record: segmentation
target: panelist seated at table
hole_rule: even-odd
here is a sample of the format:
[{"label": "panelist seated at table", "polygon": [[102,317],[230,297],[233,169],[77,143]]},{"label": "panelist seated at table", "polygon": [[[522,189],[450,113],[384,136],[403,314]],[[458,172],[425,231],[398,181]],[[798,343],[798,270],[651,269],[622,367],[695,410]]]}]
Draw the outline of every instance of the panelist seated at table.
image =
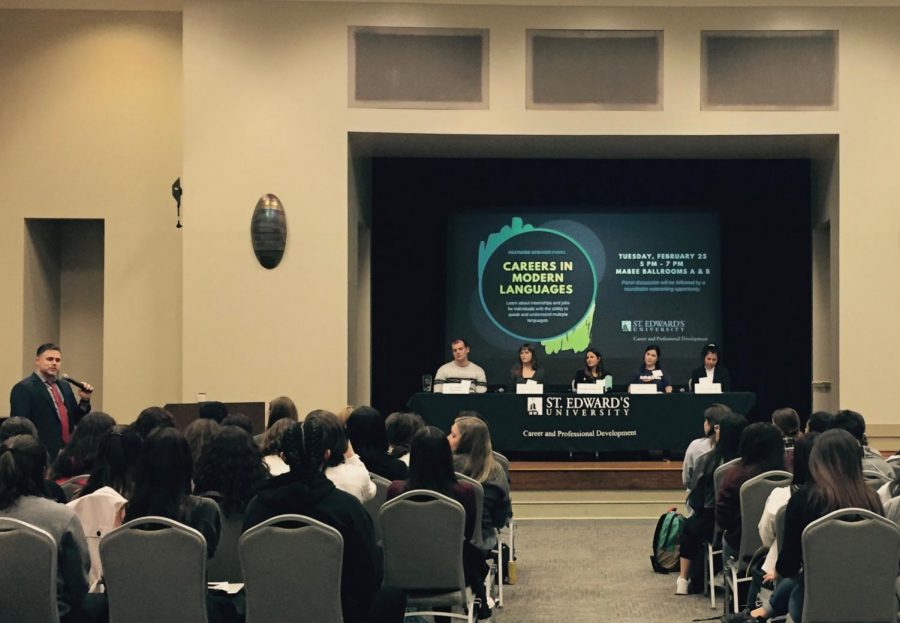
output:
[{"label": "panelist seated at table", "polygon": [[592,347],[587,349],[584,360],[585,360],[584,368],[576,370],[572,384],[573,390],[576,389],[578,384],[587,383],[599,383],[605,386],[605,391],[611,391],[613,383],[613,379],[612,375],[606,372],[603,364],[602,353],[597,349]]},{"label": "panelist seated at table", "polygon": [[443,365],[437,370],[433,383],[433,393],[443,393],[445,384],[465,382],[470,381],[470,393],[485,393],[487,389],[487,382],[484,370],[479,366],[468,359],[470,350],[466,341],[460,337],[451,341],[451,348],[453,360]]},{"label": "panelist seated at table", "polygon": [[644,352],[644,359],[643,363],[632,378],[632,384],[654,384],[657,388],[657,392],[671,393],[673,388],[669,375],[661,368],[661,350],[658,345],[652,344],[647,346]]},{"label": "panelist seated at table", "polygon": [[530,381],[541,385],[544,381],[545,371],[539,364],[533,348],[531,344],[525,343],[519,349],[516,363],[511,367],[509,384],[513,389],[516,384],[524,384]]},{"label": "panelist seated at table", "polygon": [[689,387],[692,391],[696,391],[696,385],[700,383],[717,383],[721,385],[722,392],[727,392],[731,391],[731,382],[728,370],[724,367],[718,364],[719,358],[716,344],[710,343],[705,345],[702,352],[703,360],[703,366],[696,368],[692,371]]}]

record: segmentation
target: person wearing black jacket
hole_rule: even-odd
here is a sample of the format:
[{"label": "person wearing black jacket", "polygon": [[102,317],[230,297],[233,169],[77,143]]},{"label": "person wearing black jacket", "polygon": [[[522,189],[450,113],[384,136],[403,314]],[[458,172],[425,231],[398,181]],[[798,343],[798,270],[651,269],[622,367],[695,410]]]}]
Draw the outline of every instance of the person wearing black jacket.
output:
[{"label": "person wearing black jacket", "polygon": [[720,383],[722,392],[731,392],[731,381],[729,372],[724,366],[718,365],[719,359],[718,350],[715,344],[710,343],[704,346],[702,353],[704,365],[694,369],[691,374],[690,385],[691,391],[696,391],[695,389],[700,380],[708,378],[710,383]]},{"label": "person wearing black jacket", "polygon": [[347,623],[367,623],[371,621],[402,621],[405,607],[404,599],[401,592],[391,588],[380,588],[383,575],[382,561],[376,543],[373,523],[367,511],[354,496],[338,489],[324,474],[323,467],[330,444],[324,437],[327,432],[317,419],[312,418],[301,423],[294,423],[284,434],[282,445],[283,456],[291,470],[264,483],[246,509],[243,527],[244,531],[272,517],[283,514],[299,514],[306,515],[333,527],[341,533],[344,545],[341,573],[341,597],[343,620]]}]

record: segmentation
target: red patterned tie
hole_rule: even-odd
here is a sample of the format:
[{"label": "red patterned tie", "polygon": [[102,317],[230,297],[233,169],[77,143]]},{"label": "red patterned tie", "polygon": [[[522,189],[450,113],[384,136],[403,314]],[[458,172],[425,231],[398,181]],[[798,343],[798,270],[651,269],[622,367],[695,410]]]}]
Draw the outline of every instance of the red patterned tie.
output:
[{"label": "red patterned tie", "polygon": [[68,443],[70,436],[68,413],[59,389],[54,382],[47,383],[58,412],[62,430],[62,439],[64,443]]}]

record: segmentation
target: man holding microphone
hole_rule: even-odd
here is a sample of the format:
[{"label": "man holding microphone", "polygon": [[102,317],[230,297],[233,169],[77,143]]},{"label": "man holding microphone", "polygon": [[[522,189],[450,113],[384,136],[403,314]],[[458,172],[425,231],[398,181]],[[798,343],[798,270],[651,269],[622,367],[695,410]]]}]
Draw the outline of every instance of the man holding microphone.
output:
[{"label": "man holding microphone", "polygon": [[46,342],[37,348],[34,373],[14,385],[10,394],[10,416],[25,417],[32,421],[37,428],[40,441],[44,444],[52,460],[63,446],[67,443],[75,426],[82,417],[91,411],[90,397],[93,390],[92,385],[77,382],[64,376],[63,378],[78,387],[78,401],[69,384],[60,382],[59,373],[61,361],[61,351],[58,345]]}]

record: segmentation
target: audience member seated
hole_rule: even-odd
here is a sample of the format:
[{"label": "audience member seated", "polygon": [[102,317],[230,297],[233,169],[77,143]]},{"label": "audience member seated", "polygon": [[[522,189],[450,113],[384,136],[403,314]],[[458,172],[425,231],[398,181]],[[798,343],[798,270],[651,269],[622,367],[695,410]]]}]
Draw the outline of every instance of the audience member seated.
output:
[{"label": "audience member seated", "polygon": [[354,409],[347,420],[346,429],[349,441],[364,463],[368,471],[381,476],[389,480],[401,480],[407,478],[407,465],[401,461],[388,455],[388,446],[385,423],[385,419],[374,407],[362,406]]},{"label": "audience member seated", "polygon": [[881,502],[876,494],[866,483],[862,474],[860,445],[853,435],[842,429],[831,429],[820,435],[813,446],[810,457],[810,481],[789,499],[786,509],[783,547],[779,554],[772,579],[791,578],[797,582],[789,598],[789,611],[793,621],[801,621],[803,604],[802,543],[801,537],[804,529],[812,522],[833,511],[845,508],[863,508],[884,515]]},{"label": "audience member seated", "polygon": [[471,542],[474,531],[477,510],[475,492],[470,484],[459,482],[455,473],[450,445],[446,436],[440,429],[432,426],[426,426],[414,435],[411,442],[409,474],[407,480],[394,480],[388,488],[387,499],[391,499],[407,491],[422,489],[438,492],[459,502],[465,510],[465,542],[463,548],[466,581],[475,596],[478,619],[484,620],[490,617],[491,611],[487,603],[483,569],[485,562],[483,554],[477,550]]},{"label": "audience member seated", "polygon": [[134,484],[134,466],[140,453],[143,440],[134,427],[118,425],[106,433],[100,443],[97,457],[87,483],[79,495],[84,497],[105,487],[111,488],[126,499],[130,498],[133,492]]},{"label": "audience member seated", "polygon": [[[58,483],[62,483],[74,477],[89,474],[98,451],[100,440],[104,434],[115,426],[115,420],[105,412],[94,411],[85,415],[76,426],[70,440],[62,449],[55,459],[51,468],[51,477]],[[78,484],[82,486],[88,481],[85,476]]]},{"label": "audience member seated", "polygon": [[218,401],[204,401],[206,402],[201,402],[198,408],[198,417],[201,419],[212,419],[221,425],[223,421],[229,414],[227,406],[223,403]]},{"label": "audience member seated", "polygon": [[420,415],[410,412],[396,412],[389,415],[385,421],[387,438],[389,446],[388,452],[391,457],[399,459],[409,466],[410,460],[409,454],[411,441],[416,432],[425,426],[424,421]]},{"label": "audience member seated", "polygon": [[[762,582],[771,582],[778,556],[778,551],[775,526],[777,513],[786,506],[791,496],[809,482],[809,458],[815,441],[820,433],[810,432],[797,438],[794,447],[794,468],[792,484],[788,487],[780,487],[773,490],[767,500],[758,526],[762,546],[769,549],[761,566],[762,576],[755,574],[748,595],[748,609],[757,603],[757,596]],[[785,616],[788,612],[788,601],[794,585],[792,580],[782,579],[766,602],[750,611],[749,616],[746,610],[736,616],[732,615],[731,621],[742,623],[747,620],[766,619]]]},{"label": "audience member seated", "polygon": [[289,468],[282,457],[282,441],[285,431],[296,421],[285,418],[274,423],[264,434],[262,452],[264,461],[268,469],[270,476],[274,477],[288,472]]},{"label": "audience member seated", "polygon": [[811,414],[806,424],[806,432],[823,432],[828,429],[832,417],[831,413],[823,411],[818,411]]},{"label": "audience member seated", "polygon": [[688,506],[693,513],[686,519],[680,540],[680,560],[679,575],[676,581],[676,595],[686,595],[692,590],[697,593],[703,588],[695,581],[694,586],[690,587],[690,578],[703,568],[703,556],[702,543],[713,541],[715,525],[715,507],[716,493],[714,479],[714,471],[720,466],[738,457],[741,436],[748,423],[743,415],[732,413],[726,413],[720,416],[718,424],[714,426],[714,445],[712,450],[697,459],[689,486]]},{"label": "audience member seated", "polygon": [[784,469],[784,442],[780,431],[771,423],[757,422],[746,427],[741,436],[740,445],[741,460],[723,476],[717,495],[715,517],[717,525],[724,531],[723,542],[723,551],[726,556],[732,558],[736,557],[740,548],[741,532],[740,487],[748,480],[767,471]]},{"label": "audience member seated", "polygon": [[375,540],[374,526],[368,512],[354,496],[338,489],[325,475],[323,469],[325,458],[325,432],[320,420],[314,418],[300,423],[293,423],[284,434],[282,441],[282,452],[291,470],[264,483],[248,506],[245,516],[244,531],[276,515],[289,514],[306,515],[336,528],[342,535],[344,544],[341,583],[341,597],[343,620],[347,623],[360,623],[372,621],[403,621],[404,600],[390,589],[380,588],[383,575],[380,557]]},{"label": "audience member seated", "polygon": [[184,434],[191,450],[192,459],[195,465],[201,456],[206,445],[213,438],[221,431],[221,425],[212,419],[205,418],[195,420],[185,428]]},{"label": "audience member seated", "polygon": [[[269,402],[268,411],[268,416],[266,426],[266,432],[270,429],[279,421],[286,419],[290,422],[294,422],[299,421],[298,411],[292,399],[286,396],[280,396]],[[254,436],[254,440],[262,449],[265,444],[265,432]]]},{"label": "audience member seated", "polygon": [[257,489],[269,476],[260,451],[250,435],[243,429],[235,426],[223,425],[219,434],[208,443],[193,470],[194,491],[199,495],[214,493],[223,515],[227,517],[234,515],[242,515]]},{"label": "audience member seated", "polygon": [[895,476],[893,468],[877,451],[868,447],[865,433],[866,427],[865,420],[860,413],[850,410],[842,410],[832,417],[829,425],[829,429],[841,429],[850,433],[857,441],[863,449],[863,470],[874,470],[893,480]]},{"label": "audience member seated", "polygon": [[311,411],[304,420],[317,419],[323,431],[323,442],[325,446],[325,476],[334,483],[337,488],[352,495],[364,503],[372,499],[376,493],[376,486],[370,476],[369,472],[347,439],[344,427],[335,414],[324,410]]},{"label": "audience member seated", "polygon": [[800,431],[800,420],[799,416],[795,410],[791,408],[782,408],[774,411],[772,415],[772,423],[782,432],[785,449],[785,465],[789,471],[793,471],[793,451],[795,439]]},{"label": "audience member seated", "polygon": [[242,429],[250,435],[253,436],[253,427],[252,422],[249,417],[242,413],[233,413],[224,418],[221,423],[221,426],[234,426]]},{"label": "audience member seated", "polygon": [[[87,594],[90,559],[83,529],[79,520],[72,510],[61,504],[43,497],[43,480],[47,465],[47,451],[37,438],[27,435],[17,435],[5,440],[0,447],[0,517],[16,519],[33,525],[48,532],[57,545],[57,588],[58,610],[61,623],[89,621],[85,599]],[[15,590],[15,586],[6,586],[4,590]]]},{"label": "audience member seated", "polygon": [[173,415],[163,408],[154,406],[144,409],[138,416],[133,425],[134,430],[139,433],[142,439],[146,439],[152,432],[160,428],[176,428],[175,420]]},{"label": "audience member seated", "polygon": [[[11,437],[18,435],[29,435],[38,440],[38,432],[33,422],[27,418],[14,416],[6,419],[0,425],[0,443]],[[53,481],[45,478],[43,481],[43,491],[42,496],[63,504],[67,503],[67,497],[65,493],[59,485]]]},{"label": "audience member seated", "polygon": [[509,493],[509,482],[502,466],[494,460],[489,430],[486,423],[475,412],[464,412],[454,422],[447,438],[454,455],[454,466],[456,471],[480,482],[484,489],[484,502],[482,520],[482,541],[487,550],[493,549],[497,544],[494,530],[503,527],[512,514],[511,501]]},{"label": "audience member seated", "polygon": [[207,558],[215,554],[220,532],[220,516],[218,508],[212,500],[191,494],[191,481],[193,466],[189,447],[182,433],[174,428],[165,427],[153,432],[144,440],[134,471],[134,491],[125,508],[123,523],[146,516],[163,516],[197,529],[205,538],[207,545]]},{"label": "audience member seated", "polygon": [[719,403],[715,403],[704,411],[704,417],[703,426],[704,436],[693,440],[686,449],[683,461],[682,474],[683,485],[690,491],[690,486],[696,462],[699,457],[713,449],[715,442],[716,426],[724,415],[731,412],[731,408]]}]

